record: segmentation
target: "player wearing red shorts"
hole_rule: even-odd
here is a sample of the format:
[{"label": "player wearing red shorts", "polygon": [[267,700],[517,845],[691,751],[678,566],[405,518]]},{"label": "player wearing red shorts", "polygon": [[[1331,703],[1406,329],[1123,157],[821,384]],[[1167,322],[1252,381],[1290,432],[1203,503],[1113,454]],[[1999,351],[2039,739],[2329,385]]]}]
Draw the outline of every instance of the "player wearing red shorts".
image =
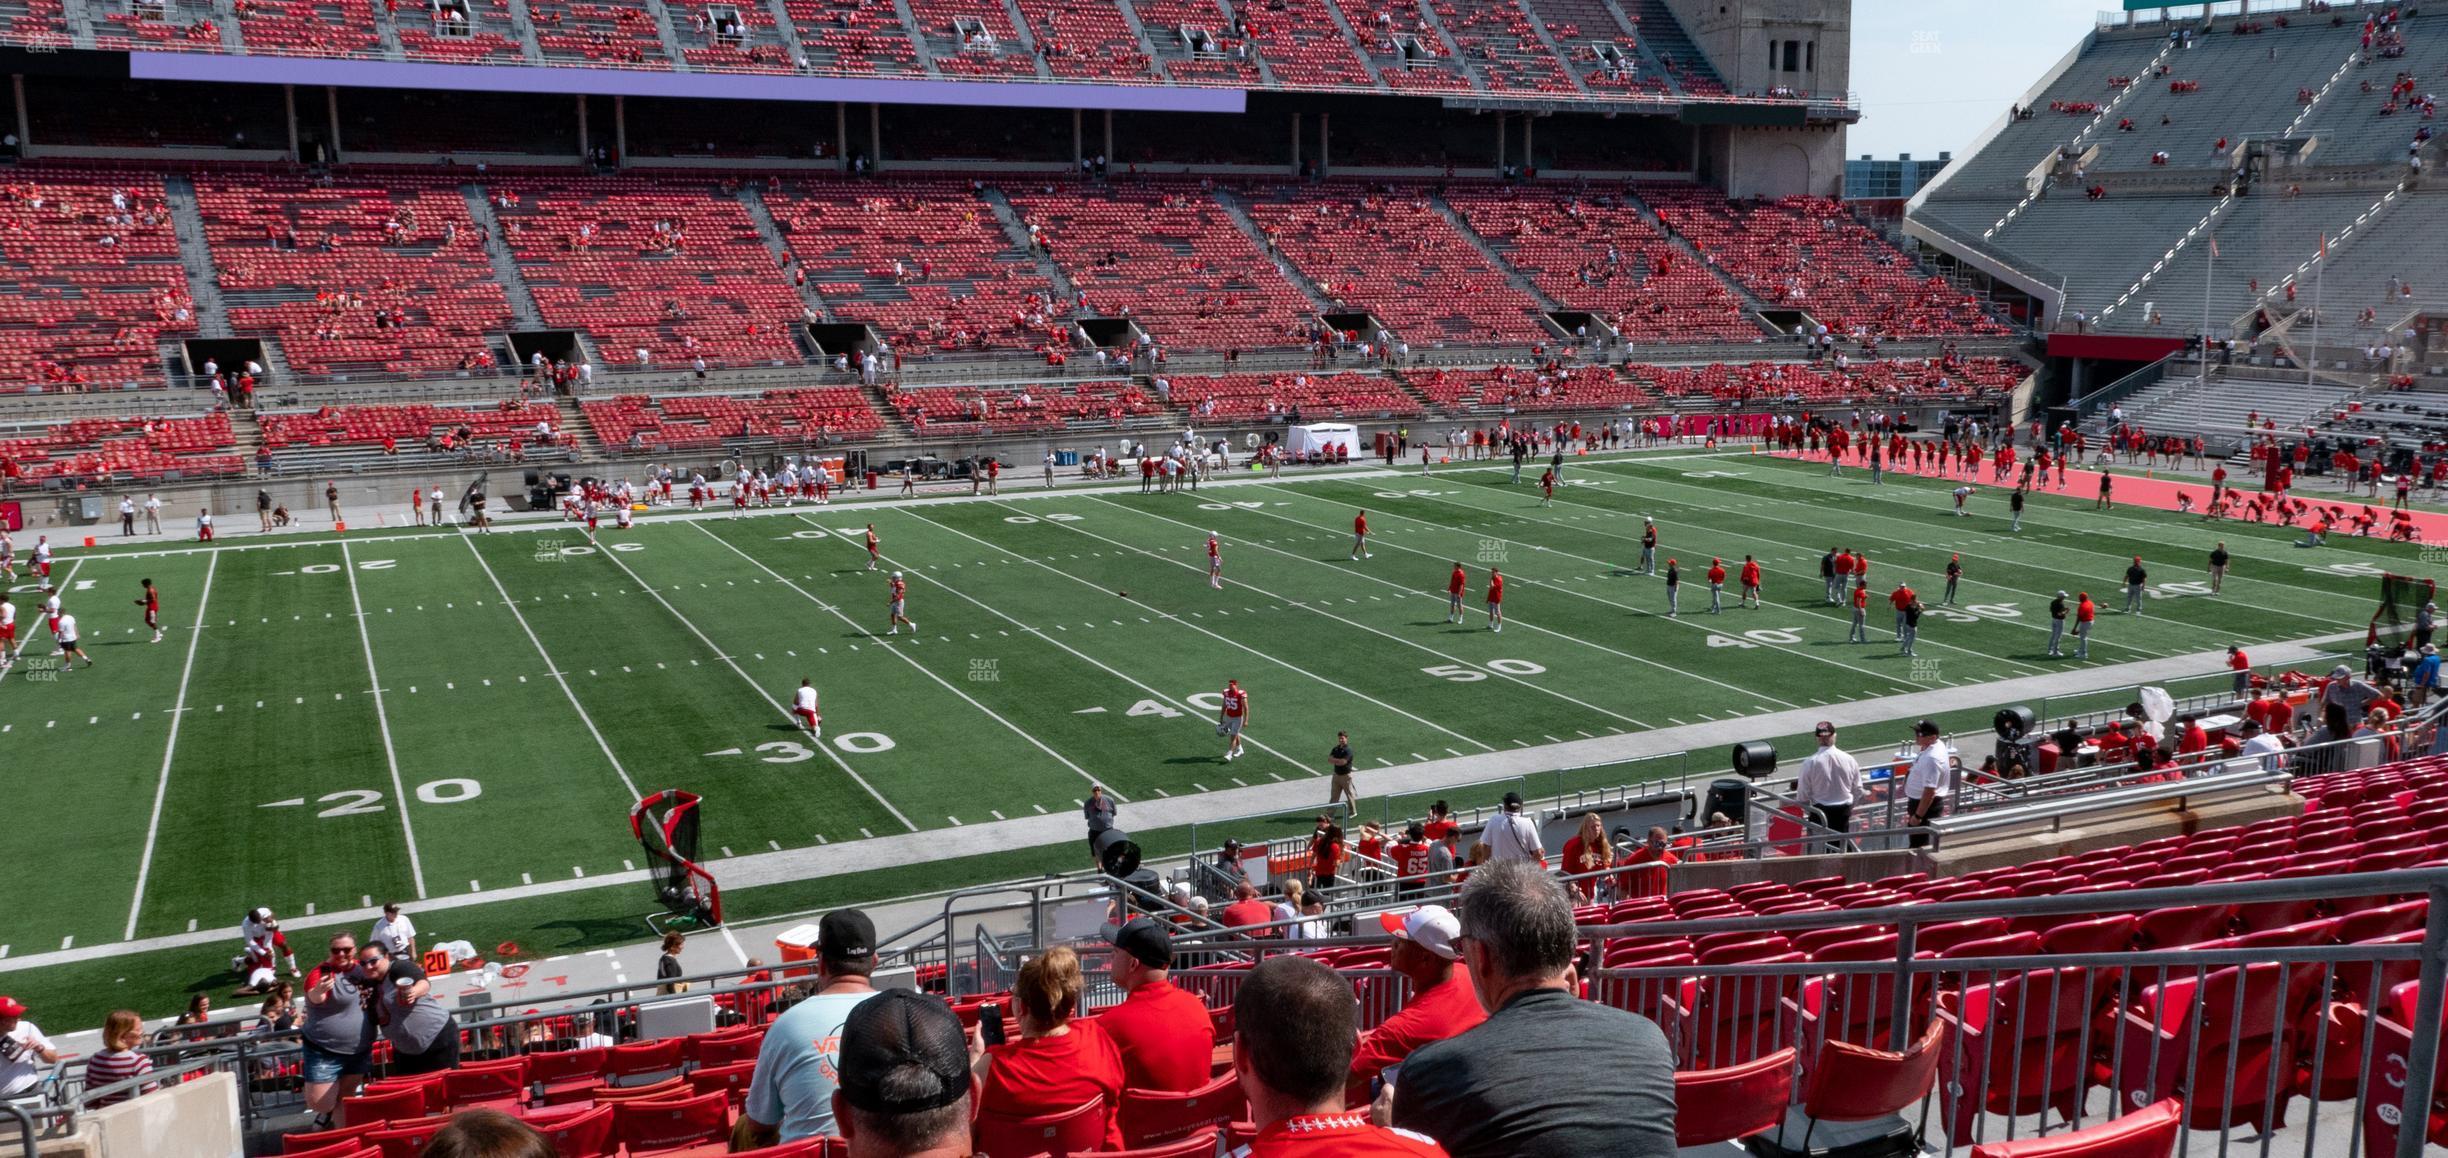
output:
[{"label": "player wearing red shorts", "polygon": [[812,736],[821,737],[821,717],[818,707],[818,695],[810,679],[804,679],[795,693],[791,712]]},{"label": "player wearing red shorts", "polygon": [[16,608],[6,593],[0,591],[0,669],[4,669],[13,663],[21,645],[17,644]]},{"label": "player wearing red shorts", "polygon": [[132,601],[137,605],[143,608],[145,625],[152,630],[151,643],[161,642],[164,635],[159,618],[160,608],[158,591],[150,579],[145,577],[142,581],[142,597]]}]

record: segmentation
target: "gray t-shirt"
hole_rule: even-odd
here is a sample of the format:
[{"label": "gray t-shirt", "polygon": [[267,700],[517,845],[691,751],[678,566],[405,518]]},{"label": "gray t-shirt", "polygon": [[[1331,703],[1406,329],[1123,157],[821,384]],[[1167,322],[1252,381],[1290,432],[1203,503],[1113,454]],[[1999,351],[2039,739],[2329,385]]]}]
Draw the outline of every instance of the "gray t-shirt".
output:
[{"label": "gray t-shirt", "polygon": [[[1430,1135],[1454,1158],[1511,1158],[1516,1155],[1606,1155],[1610,1158],[1671,1158],[1676,1149],[1673,1059],[1665,1034],[1650,1020],[1558,990],[1536,990],[1516,996],[1477,1028],[1416,1050],[1405,1060],[1394,1086],[1393,1125]],[[1604,1065],[1559,1065],[1560,1043],[1570,1043],[1574,1056],[1604,1059]]]},{"label": "gray t-shirt", "polygon": [[402,991],[427,978],[426,973],[413,962],[398,960],[392,963],[380,996],[382,1032],[396,1050],[411,1054],[424,1054],[452,1022],[450,1012],[437,994],[430,992],[411,1006],[402,1007],[399,998]]},{"label": "gray t-shirt", "polygon": [[761,1044],[744,1110],[751,1119],[778,1127],[783,1142],[838,1133],[832,1110],[832,1096],[837,1086],[841,1029],[852,1008],[875,995],[872,990],[840,993],[819,993],[791,1007],[774,1022]]},{"label": "gray t-shirt", "polygon": [[306,1042],[328,1053],[350,1057],[369,1049],[371,1041],[372,1020],[362,1001],[362,992],[345,970],[333,982],[327,1000],[318,1003],[312,999],[314,990],[309,989],[300,1002],[305,1014],[302,1034]]}]

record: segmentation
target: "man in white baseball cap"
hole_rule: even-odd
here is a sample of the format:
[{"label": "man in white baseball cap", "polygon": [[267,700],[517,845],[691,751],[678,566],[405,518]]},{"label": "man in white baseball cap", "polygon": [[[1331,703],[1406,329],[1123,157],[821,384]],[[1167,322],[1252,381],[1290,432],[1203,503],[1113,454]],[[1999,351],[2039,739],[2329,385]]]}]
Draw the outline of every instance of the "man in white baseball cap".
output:
[{"label": "man in white baseball cap", "polygon": [[1459,1034],[1487,1020],[1467,970],[1460,966],[1460,924],[1452,911],[1434,904],[1378,914],[1379,924],[1395,939],[1388,965],[1411,982],[1413,997],[1405,1007],[1362,1037],[1355,1052],[1346,1091],[1346,1104],[1358,1104],[1374,1098],[1373,1083],[1418,1048]]}]

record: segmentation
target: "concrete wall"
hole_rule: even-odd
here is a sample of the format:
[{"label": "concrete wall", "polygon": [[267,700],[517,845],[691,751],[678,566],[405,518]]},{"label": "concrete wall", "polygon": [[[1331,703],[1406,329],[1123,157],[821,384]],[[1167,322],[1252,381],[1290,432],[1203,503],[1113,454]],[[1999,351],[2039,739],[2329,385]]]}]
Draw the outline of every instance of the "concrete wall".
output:
[{"label": "concrete wall", "polygon": [[[241,1158],[244,1150],[236,1077],[228,1073],[216,1073],[188,1082],[168,1086],[124,1103],[80,1116],[74,1134],[38,1141],[38,1153],[44,1158]],[[15,1158],[22,1153],[13,1130],[0,1135],[0,1156]]]},{"label": "concrete wall", "polygon": [[1840,125],[1814,125],[1794,128],[1717,128],[1708,130],[1704,148],[1709,176],[1722,184],[1730,197],[1841,196],[1844,164],[1844,128]]},{"label": "concrete wall", "polygon": [[[1844,0],[1667,0],[1668,6],[1734,93],[1761,92],[1782,85],[1818,93],[1841,94],[1849,90],[1851,5]],[[1771,58],[1772,46],[1793,40],[1809,46],[1797,51],[1805,68],[1784,72],[1782,48]]]}]

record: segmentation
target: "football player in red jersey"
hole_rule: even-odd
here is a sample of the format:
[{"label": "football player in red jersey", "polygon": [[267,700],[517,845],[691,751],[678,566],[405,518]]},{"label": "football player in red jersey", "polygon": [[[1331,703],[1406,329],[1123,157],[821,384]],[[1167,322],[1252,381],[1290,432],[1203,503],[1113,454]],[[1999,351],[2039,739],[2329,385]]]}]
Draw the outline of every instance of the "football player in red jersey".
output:
[{"label": "football player in red jersey", "polygon": [[132,602],[143,608],[145,625],[152,630],[151,643],[161,642],[164,636],[159,619],[160,608],[158,591],[149,577],[141,580],[142,586],[142,596]]},{"label": "football player in red jersey", "polygon": [[1209,578],[1211,587],[1217,589],[1222,588],[1221,575],[1223,566],[1220,554],[1220,544],[1215,532],[1211,531],[1206,543],[1206,547],[1209,560]]},{"label": "football player in red jersey", "polygon": [[1492,632],[1500,632],[1503,625],[1502,603],[1504,580],[1499,570],[1491,567],[1486,594],[1486,603],[1489,627]]},{"label": "football player in red jersey", "polygon": [[880,553],[880,540],[872,523],[866,525],[865,534],[865,547],[869,557],[869,562],[866,569],[871,571],[879,569],[878,564]]},{"label": "football player in red jersey", "polygon": [[1448,580],[1449,608],[1448,623],[1461,623],[1463,616],[1463,603],[1467,585],[1467,577],[1462,564],[1456,560]]},{"label": "football player in red jersey", "polygon": [[1741,595],[1738,601],[1738,606],[1748,606],[1756,610],[1760,608],[1762,570],[1756,561],[1747,554],[1739,574],[1741,585]]},{"label": "football player in red jersey", "polygon": [[1250,716],[1249,694],[1237,684],[1237,679],[1229,679],[1220,696],[1218,731],[1228,738],[1228,746],[1222,757],[1225,762],[1243,755],[1242,734]]},{"label": "football player in red jersey", "polygon": [[901,571],[891,572],[889,583],[888,598],[889,610],[888,635],[897,634],[899,626],[907,624],[915,634],[918,626],[906,616],[906,584]]},{"label": "football player in red jersey", "polygon": [[1354,540],[1351,559],[1359,559],[1373,557],[1367,549],[1367,538],[1369,530],[1366,514],[1364,510],[1356,515],[1354,522]]}]

